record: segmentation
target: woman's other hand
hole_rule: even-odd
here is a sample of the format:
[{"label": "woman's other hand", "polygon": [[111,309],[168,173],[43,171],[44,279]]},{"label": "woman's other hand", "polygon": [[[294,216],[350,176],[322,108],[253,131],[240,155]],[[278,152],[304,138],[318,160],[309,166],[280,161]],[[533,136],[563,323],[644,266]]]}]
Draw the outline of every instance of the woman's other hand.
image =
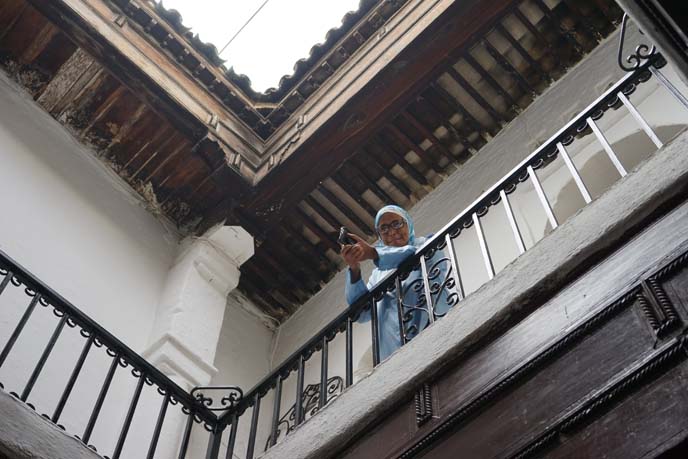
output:
[{"label": "woman's other hand", "polygon": [[360,253],[360,257],[359,261],[370,260],[374,260],[378,258],[378,254],[376,249],[372,245],[368,244],[365,240],[354,234],[350,233],[349,232],[349,236],[357,242],[352,246],[357,249],[356,253]]},{"label": "woman's other hand", "polygon": [[360,279],[360,262],[367,260],[375,260],[377,257],[377,250],[369,244],[366,241],[354,234],[349,233],[349,236],[357,243],[342,245],[341,254],[346,264],[351,268],[352,280],[354,283]]}]

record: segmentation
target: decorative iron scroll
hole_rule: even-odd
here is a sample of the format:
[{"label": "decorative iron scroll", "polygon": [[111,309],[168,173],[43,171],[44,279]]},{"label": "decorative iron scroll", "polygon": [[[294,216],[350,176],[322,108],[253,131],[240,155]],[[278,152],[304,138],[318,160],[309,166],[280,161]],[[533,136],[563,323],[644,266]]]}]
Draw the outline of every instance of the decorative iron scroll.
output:
[{"label": "decorative iron scroll", "polygon": [[[213,411],[222,411],[233,408],[239,403],[243,397],[243,392],[239,387],[233,386],[198,386],[193,388],[190,395],[200,402],[210,410]],[[208,392],[220,392],[224,395],[219,399],[219,404],[215,404],[215,399],[207,395]]]},{"label": "decorative iron scroll", "polygon": [[[634,52],[625,58],[625,64],[623,59],[625,36],[629,15],[625,13],[622,20],[617,59],[619,67],[628,73],[636,70],[648,59],[654,56],[657,51],[656,46],[652,45],[652,46],[642,43],[637,45]],[[640,31],[641,35],[644,32]],[[631,65],[626,65],[626,63]]]},{"label": "decorative iron scroll", "polygon": [[[318,402],[320,395],[320,384],[309,384],[302,393],[302,403],[304,415],[304,421],[308,419],[318,411]],[[296,403],[290,407],[290,408],[278,421],[277,426],[275,444],[282,435],[286,435],[292,432],[296,426]],[[340,376],[328,378],[326,390],[327,391],[326,404],[341,394],[344,387],[344,381]],[[266,439],[265,450],[269,448],[272,438],[272,434]]]},{"label": "decorative iron scroll", "polygon": [[441,250],[437,249],[426,255],[427,262],[432,264],[427,265],[427,275],[424,280],[419,266],[403,279],[401,293],[398,299],[401,305],[404,335],[405,342],[410,340],[430,323],[444,316],[460,299],[451,261]]}]

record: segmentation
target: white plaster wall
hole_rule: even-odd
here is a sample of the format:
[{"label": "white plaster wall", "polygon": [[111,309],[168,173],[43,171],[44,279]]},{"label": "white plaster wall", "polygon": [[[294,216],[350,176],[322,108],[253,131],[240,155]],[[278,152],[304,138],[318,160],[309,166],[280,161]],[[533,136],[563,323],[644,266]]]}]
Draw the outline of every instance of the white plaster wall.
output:
[{"label": "white plaster wall", "polygon": [[[245,393],[270,372],[270,360],[272,355],[275,324],[265,323],[259,317],[258,309],[241,293],[236,290],[229,295],[214,363],[218,371],[211,381],[212,386],[239,386]],[[245,451],[250,423],[251,409],[242,418],[236,441],[235,454],[236,459],[246,457],[241,452]],[[198,429],[191,446],[191,458],[203,458],[206,451],[208,436],[202,429]],[[268,397],[263,401],[260,444],[264,444],[268,434],[263,435],[263,427],[268,425],[272,410],[272,398]],[[226,431],[222,438],[220,457],[226,457],[226,451],[229,435]],[[255,451],[263,451],[258,446]]]},{"label": "white plaster wall", "polygon": [[[459,213],[620,78],[622,74],[616,63],[617,37],[615,33],[538,99],[477,154],[410,210],[418,235],[424,235],[438,230]],[[274,361],[276,366],[347,307],[343,297],[345,276],[343,271],[296,312],[281,328]],[[688,114],[656,82],[648,82],[630,97],[665,142],[688,123]],[[625,109],[621,108],[606,115],[599,123],[613,146],[621,149],[619,156],[629,171],[655,149]],[[593,136],[589,135],[573,143],[570,152],[594,199],[619,177]],[[584,204],[562,162],[559,158],[538,173],[560,223]],[[531,246],[551,230],[531,185],[526,181],[510,198],[527,246]],[[490,212],[481,220],[493,255],[495,268],[499,271],[517,255],[516,248],[501,205]],[[455,242],[466,290],[473,291],[487,280],[474,229],[470,228],[462,233]],[[359,374],[365,374],[372,366],[369,352],[370,326],[359,326],[354,338],[355,345],[354,359]],[[337,339],[331,344],[329,370],[331,375],[344,375],[343,340]],[[307,373],[306,384],[319,381],[319,365],[317,361]],[[639,39],[637,32],[631,31],[627,39],[630,44]],[[289,405],[295,402],[292,394]]]},{"label": "white plaster wall", "polygon": [[[133,349],[140,352],[147,343],[158,301],[177,243],[177,236],[169,233],[152,215],[141,206],[126,185],[109,175],[98,161],[52,118],[43,111],[19,88],[0,72],[0,248]],[[57,321],[49,309],[39,307],[31,318],[4,366],[0,369],[0,379],[7,390],[20,392]],[[29,400],[39,412],[51,414],[85,340],[73,329],[65,328]],[[69,433],[81,435],[110,360],[102,349],[93,349],[64,412],[62,422]],[[106,455],[111,453],[136,380],[129,373],[130,369],[118,369],[91,441]],[[4,344],[30,299],[18,288],[10,287],[0,298],[0,347]],[[142,409],[135,420],[134,430],[146,425]],[[144,397],[154,397],[157,411],[157,395],[146,386]]]}]

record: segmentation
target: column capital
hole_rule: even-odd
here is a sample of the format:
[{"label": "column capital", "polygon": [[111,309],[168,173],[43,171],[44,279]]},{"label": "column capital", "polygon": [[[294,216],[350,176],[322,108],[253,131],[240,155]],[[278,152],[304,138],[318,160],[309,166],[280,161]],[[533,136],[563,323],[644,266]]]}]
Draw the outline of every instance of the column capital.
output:
[{"label": "column capital", "polygon": [[202,236],[188,238],[182,243],[182,247],[175,261],[175,266],[193,266],[201,277],[220,294],[226,297],[238,285],[239,277],[239,267],[254,254],[253,237],[240,226],[223,226],[219,225],[211,229]]},{"label": "column capital", "polygon": [[217,371],[213,365],[229,293],[239,285],[240,265],[254,254],[253,237],[241,227],[217,225],[199,237],[190,237],[182,242],[177,256],[168,273],[156,314],[155,324],[150,337],[148,347],[142,354],[167,375],[186,388],[208,384]]}]

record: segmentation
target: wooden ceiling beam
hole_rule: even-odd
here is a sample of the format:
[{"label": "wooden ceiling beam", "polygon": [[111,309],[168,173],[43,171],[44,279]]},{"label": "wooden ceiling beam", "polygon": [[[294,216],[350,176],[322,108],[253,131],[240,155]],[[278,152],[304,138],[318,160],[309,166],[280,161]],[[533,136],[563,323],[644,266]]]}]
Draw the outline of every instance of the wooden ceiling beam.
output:
[{"label": "wooden ceiling beam", "polygon": [[374,232],[367,222],[364,221],[351,209],[345,204],[332,192],[322,185],[316,189],[347,218],[352,221],[355,225],[367,235],[372,236]]},{"label": "wooden ceiling beam", "polygon": [[[132,163],[137,160],[140,155],[145,151],[162,140],[163,142],[161,147],[163,147],[172,142],[176,136],[170,126],[163,124],[154,136],[147,142],[140,147],[129,159],[122,167],[122,170],[127,170]],[[137,169],[137,174],[132,174],[134,179],[140,170]],[[156,152],[160,149],[161,148],[156,148]]]},{"label": "wooden ceiling beam", "polygon": [[340,171],[336,171],[330,178],[356,202],[371,216],[373,217],[376,215],[377,211],[363,198],[362,193],[357,193],[339,172]]},{"label": "wooden ceiling beam", "polygon": [[321,204],[311,195],[309,195],[304,198],[304,202],[310,207],[333,228],[333,232],[338,233],[341,225],[342,227],[342,223],[334,216]]},{"label": "wooden ceiling beam", "polygon": [[[210,115],[216,115],[225,128],[217,131],[221,142],[233,145],[244,154],[242,158],[253,158],[255,147],[260,148],[261,140],[237,115],[226,107],[210,86],[203,85],[192,77],[190,71],[170,56],[170,50],[143,35],[138,25],[131,24],[123,28],[113,22],[116,6],[109,0],[27,0],[30,4],[58,26],[65,34],[107,66],[108,70],[119,77],[124,84],[186,136],[195,142],[201,140],[209,131]],[[211,74],[222,71],[206,63],[200,56],[200,61]],[[142,11],[151,11],[149,6],[144,3],[139,5]],[[245,180],[244,176],[236,172],[238,180]],[[163,28],[170,27],[162,21],[158,24]],[[227,81],[227,87],[233,86]]]},{"label": "wooden ceiling beam", "polygon": [[[429,169],[433,169],[436,173],[441,174],[443,170],[432,158],[428,158],[429,154],[411,139],[392,122],[385,126],[385,130],[390,133],[399,142],[406,151],[413,151],[423,164]],[[389,149],[391,151],[396,151],[391,145]],[[404,157],[404,153],[399,153],[399,156]],[[408,161],[404,158],[403,161],[408,163]],[[412,177],[416,178],[415,173]]]},{"label": "wooden ceiling beam", "polygon": [[428,181],[427,177],[412,164],[408,161],[404,155],[398,152],[395,148],[380,141],[380,139],[376,137],[371,139],[371,144],[377,147],[385,155],[390,158],[395,162],[412,178],[422,186],[426,186],[430,184]]},{"label": "wooden ceiling beam", "polygon": [[391,204],[400,205],[400,203],[396,200],[378,185],[376,179],[373,177],[368,175],[367,169],[356,164],[356,156],[347,163],[351,168],[355,170],[357,174],[365,178],[370,190],[385,204]]},{"label": "wooden ceiling beam", "polygon": [[[295,245],[305,248],[302,240],[297,241],[293,241],[294,236],[291,233],[290,229],[286,223],[284,223],[273,230],[265,239],[263,244],[268,243],[277,253],[281,253],[285,255],[290,259],[297,261],[298,267],[303,267],[309,278],[316,280],[316,284],[322,281],[324,276],[318,269],[319,261],[312,256],[307,256],[292,248]],[[307,246],[313,247],[309,242]],[[307,239],[303,238],[304,242]]]},{"label": "wooden ceiling beam", "polygon": [[601,35],[590,23],[589,18],[584,15],[578,4],[581,0],[576,0],[574,3],[569,0],[564,0],[561,2],[568,11],[572,18],[574,18],[576,24],[582,29],[589,40],[596,42],[601,39]]},{"label": "wooden ceiling beam", "polygon": [[10,20],[4,28],[0,29],[0,40],[2,40],[14,27],[21,18],[26,12],[30,6],[28,4],[24,4],[17,12],[15,16]]},{"label": "wooden ceiling beam", "polygon": [[[142,179],[144,182],[148,182],[160,172],[164,166],[181,154],[184,151],[191,148],[190,142],[182,141],[169,153],[165,157],[147,176]],[[137,171],[137,174],[143,170],[143,167]],[[161,184],[164,181],[160,181]],[[158,156],[156,152],[156,157]]]},{"label": "wooden ceiling beam", "polygon": [[289,308],[285,307],[274,298],[270,296],[264,296],[259,294],[260,291],[257,285],[242,272],[239,283],[239,289],[255,304],[265,313],[281,323],[285,319],[289,316]]},{"label": "wooden ceiling beam", "polygon": [[[203,178],[200,182],[193,186],[190,192],[186,195],[180,197],[186,202],[191,202],[193,198],[206,183],[213,181],[215,176],[225,165],[221,164]],[[182,193],[177,193],[175,197],[173,192],[173,194],[169,195],[167,199],[161,204],[161,206],[170,201],[170,199],[173,195],[175,198]]]},{"label": "wooden ceiling beam", "polygon": [[537,42],[545,47],[549,53],[553,53],[553,47],[555,44],[552,40],[540,31],[522,12],[517,6],[513,11],[514,17],[535,37]]},{"label": "wooden ceiling beam", "polygon": [[462,88],[481,108],[484,111],[490,116],[495,123],[500,124],[504,124],[506,121],[504,115],[500,113],[484,98],[477,91],[452,65],[447,68],[446,74],[450,76],[452,80]]},{"label": "wooden ceiling beam", "polygon": [[[374,153],[371,149],[363,149],[369,154],[370,163],[379,174],[381,178],[383,177],[389,181],[407,200],[413,195],[413,192],[405,182],[394,174],[391,168],[385,166],[378,155]],[[419,176],[423,177],[403,156],[394,149],[381,142],[371,142],[371,146],[377,146],[382,155],[387,156],[392,159],[394,165],[396,157],[403,157],[397,163],[404,171],[415,171]],[[358,164],[361,169],[366,169],[365,165]],[[404,163],[406,167],[402,166]]]},{"label": "wooden ceiling beam", "polygon": [[543,69],[539,62],[532,57],[529,52],[525,50],[518,40],[515,39],[509,30],[499,23],[496,26],[495,30],[508,41],[511,45],[528,63],[538,76],[542,82],[548,82],[549,79]]},{"label": "wooden ceiling beam", "polygon": [[259,249],[260,253],[259,256],[265,256],[263,252],[267,252],[269,258],[275,261],[282,266],[286,266],[288,272],[293,273],[303,272],[304,276],[294,277],[299,280],[305,291],[312,293],[320,288],[320,283],[323,276],[317,270],[310,266],[312,260],[306,259],[296,253],[286,244],[282,238],[276,235],[277,231],[273,230],[269,236],[263,241]]},{"label": "wooden ceiling beam", "polygon": [[49,22],[45,23],[32,39],[31,43],[28,48],[25,49],[19,59],[21,62],[28,63],[32,63],[45,49],[50,42],[59,32],[59,30]]},{"label": "wooden ceiling beam", "polygon": [[482,79],[486,81],[504,100],[511,115],[516,116],[521,110],[521,108],[513,98],[490,73],[486,71],[478,61],[474,59],[470,52],[467,52],[463,57],[470,67],[478,73]]},{"label": "wooden ceiling beam", "polygon": [[418,131],[425,138],[430,141],[433,146],[451,163],[455,163],[456,159],[446,146],[440,141],[432,130],[427,127],[406,109],[401,113],[401,117]]},{"label": "wooden ceiling beam", "polygon": [[79,78],[70,89],[57,103],[50,112],[53,117],[60,120],[67,110],[79,108],[86,104],[95,94],[99,86],[106,80],[108,76],[104,68],[99,65],[95,64],[88,71],[84,73],[83,78]]},{"label": "wooden ceiling beam", "polygon": [[305,237],[300,228],[295,228],[293,223],[286,218],[283,222],[282,228],[287,234],[287,238],[292,238],[296,239],[297,243],[308,252],[311,258],[318,261],[318,264],[322,265],[327,271],[332,272],[337,270],[336,266],[329,258],[325,256],[323,252],[318,245],[314,245],[309,239]]},{"label": "wooden ceiling beam", "polygon": [[[262,225],[271,226],[279,222],[281,214],[288,212],[325,177],[330,175],[362,146],[372,134],[378,131],[444,70],[450,61],[452,51],[462,48],[474,39],[475,35],[483,32],[513,4],[513,0],[468,0],[460,2],[448,2],[439,9],[440,13],[423,26],[423,32],[403,47],[399,54],[368,80],[357,82],[355,94],[347,98],[346,110],[339,110],[317,131],[301,139],[279,166],[260,176],[255,192],[244,205],[262,220]],[[365,120],[361,122],[351,123],[352,119]]]},{"label": "wooden ceiling beam", "polygon": [[326,232],[318,225],[314,222],[311,219],[300,207],[296,206],[295,211],[296,218],[302,223],[320,239],[325,244],[336,253],[339,253],[340,247],[333,235]]},{"label": "wooden ceiling beam", "polygon": [[481,43],[488,53],[503,70],[512,77],[525,93],[530,95],[533,99],[537,94],[537,92],[531,83],[527,81],[523,75],[511,64],[508,59],[499,52],[486,37],[479,42]]},{"label": "wooden ceiling beam", "polygon": [[593,2],[597,7],[601,11],[602,11],[604,15],[609,22],[614,24],[619,22],[621,16],[620,11],[614,12],[614,6],[619,6],[614,3],[609,3],[603,0],[593,0]]},{"label": "wooden ceiling beam", "polygon": [[269,291],[270,288],[275,288],[282,291],[285,298],[294,303],[299,304],[307,299],[309,295],[306,293],[310,290],[304,285],[302,280],[296,278],[267,253],[262,253],[261,256],[253,257],[245,263],[256,272],[261,280],[260,284],[264,286],[264,289]]},{"label": "wooden ceiling beam", "polygon": [[112,151],[112,148],[130,135],[134,127],[148,111],[148,107],[143,103],[139,103],[132,113],[122,125],[108,146],[104,149],[103,154],[106,155]]},{"label": "wooden ceiling beam", "polygon": [[103,101],[96,106],[92,116],[90,118],[89,122],[84,129],[82,129],[80,136],[82,141],[93,127],[96,124],[104,118],[112,107],[126,93],[126,89],[123,85],[118,85],[115,90],[110,93]]},{"label": "wooden ceiling beam", "polygon": [[96,77],[102,72],[102,68],[82,49],[77,49],[58,70],[52,80],[46,87],[43,92],[39,97],[37,101],[44,109],[54,117],[58,119],[64,108],[70,101],[79,96],[85,87]]},{"label": "wooden ceiling beam", "polygon": [[472,130],[482,136],[486,142],[490,139],[483,134],[487,132],[491,138],[497,133],[497,126],[493,125],[486,127],[481,123],[466,109],[439,83],[434,83],[429,86],[441,97],[441,99],[446,103],[462,118],[462,123],[464,123]]},{"label": "wooden ceiling beam", "polygon": [[[430,97],[424,95],[419,97],[429,111],[431,111],[437,119],[442,120],[440,124],[459,142],[463,145],[466,150],[473,154],[478,150],[479,146],[475,146],[475,142],[470,141],[468,137],[472,132],[467,133],[464,128],[461,133],[458,128],[453,125],[443,114],[437,106],[435,101]],[[479,134],[478,138],[482,140],[482,138]],[[465,128],[465,125],[461,126]]]},{"label": "wooden ceiling beam", "polygon": [[300,304],[300,300],[290,292],[285,292],[280,299],[273,295],[277,290],[274,282],[266,283],[263,277],[250,260],[242,265],[241,270],[240,283],[252,286],[250,291],[265,302],[272,305],[273,308],[277,308],[278,314],[283,317],[287,317],[296,309],[296,305]]},{"label": "wooden ceiling beam", "polygon": [[[581,44],[571,30],[570,28],[560,27],[557,30],[560,35],[563,31],[563,37],[572,47],[575,53],[580,57],[583,53]],[[550,8],[546,6],[542,0],[532,0],[533,4],[541,11],[547,21],[548,21],[552,24],[561,24],[561,17],[553,12]]]}]

